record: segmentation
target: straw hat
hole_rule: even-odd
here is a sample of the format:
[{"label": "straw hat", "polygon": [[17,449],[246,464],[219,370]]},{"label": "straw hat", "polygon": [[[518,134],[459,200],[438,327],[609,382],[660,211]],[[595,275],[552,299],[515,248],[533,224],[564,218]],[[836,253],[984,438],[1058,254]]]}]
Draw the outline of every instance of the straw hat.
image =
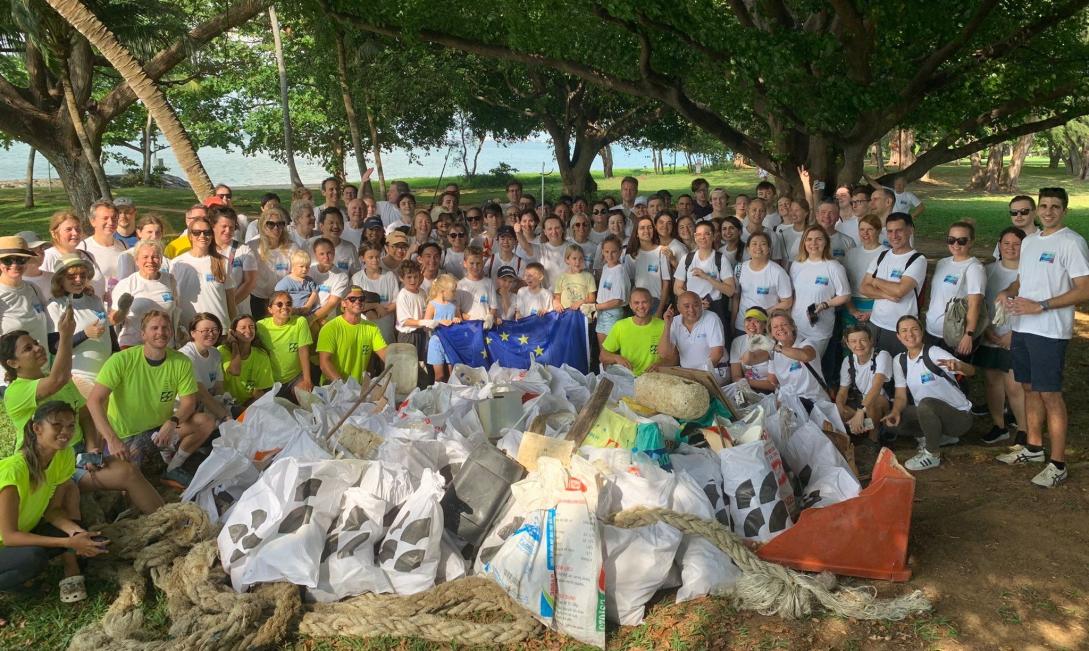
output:
[{"label": "straw hat", "polygon": [[7,257],[11,256],[28,258],[37,256],[34,252],[30,250],[24,237],[17,236],[4,236],[0,237],[0,257]]}]

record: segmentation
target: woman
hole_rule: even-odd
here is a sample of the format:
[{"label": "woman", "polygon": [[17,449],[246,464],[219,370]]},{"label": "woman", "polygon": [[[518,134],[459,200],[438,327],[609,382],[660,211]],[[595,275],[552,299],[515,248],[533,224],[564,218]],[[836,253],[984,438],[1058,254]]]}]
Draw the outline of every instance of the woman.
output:
[{"label": "woman", "polygon": [[88,596],[77,556],[92,557],[106,553],[108,541],[101,538],[100,532],[84,530],[80,522],[78,494],[70,480],[75,471],[75,454],[71,446],[76,414],[68,404],[53,400],[39,408],[24,430],[23,446],[0,464],[0,591],[10,591],[42,574],[51,558],[63,553],[63,578],[59,584],[61,601],[67,603],[82,601]]},{"label": "woman", "polygon": [[301,316],[294,315],[291,297],[286,291],[276,291],[270,297],[268,307],[269,316],[257,322],[257,336],[263,346],[269,353],[274,380],[282,385],[278,396],[295,400],[294,390],[297,387],[306,391],[311,391],[314,385],[312,379],[310,361],[310,354],[314,341],[306,319]]},{"label": "woman", "polygon": [[401,193],[396,200],[396,205],[399,212],[398,219],[387,225],[387,231],[411,224],[416,207],[416,199],[414,195],[410,193]]},{"label": "woman", "polygon": [[251,293],[257,281],[257,264],[254,254],[248,245],[237,241],[236,234],[239,228],[238,218],[233,209],[224,207],[213,210],[210,219],[213,230],[215,249],[225,260],[229,276],[234,285],[234,303],[236,313],[241,314],[249,313]]},{"label": "woman", "polygon": [[223,395],[224,379],[221,356],[217,347],[222,331],[222,322],[212,313],[198,313],[188,325],[189,342],[180,348],[179,352],[189,358],[193,365],[194,374],[197,384],[197,395],[198,409],[210,414],[220,422],[231,417],[229,410],[219,396]]},{"label": "woman", "polygon": [[550,290],[566,269],[565,258],[567,247],[574,243],[565,238],[565,225],[562,219],[553,215],[548,217],[544,220],[542,237],[537,241],[530,238],[524,228],[517,232],[520,245],[519,255],[536,260],[542,264],[546,271],[546,285]]},{"label": "woman", "polygon": [[[882,421],[896,433],[924,439],[916,455],[903,464],[906,469],[917,472],[940,466],[940,446],[958,442],[960,437],[971,429],[973,418],[970,412],[971,404],[959,387],[955,374],[970,376],[975,375],[975,367],[958,359],[940,347],[924,345],[923,326],[915,316],[905,315],[897,321],[897,336],[908,352],[898,354],[893,362],[895,385],[895,399],[890,412]],[[909,405],[909,395],[914,404]]]},{"label": "woman", "polygon": [[[137,237],[136,241],[118,260],[118,278],[122,280],[137,272],[138,266],[136,260],[136,243],[143,241],[151,241],[162,242],[165,229],[165,222],[157,215],[152,214],[142,217],[137,221],[135,233]],[[168,258],[162,257],[160,270],[169,271],[170,266]],[[117,291],[120,297],[121,292]]]},{"label": "woman", "polygon": [[877,426],[889,412],[891,405],[884,388],[886,382],[892,378],[892,359],[887,351],[874,351],[871,332],[864,326],[857,325],[846,328],[844,342],[851,353],[843,360],[840,371],[840,384],[836,396],[836,408],[851,434],[868,435],[872,440],[877,441]]},{"label": "woman", "polygon": [[44,299],[35,285],[25,282],[23,278],[27,263],[34,255],[26,246],[25,240],[18,236],[0,236],[0,334],[18,330],[25,330],[36,340],[43,345],[47,343],[48,321]]},{"label": "woman", "polygon": [[159,310],[170,316],[173,325],[172,334],[177,327],[178,317],[176,284],[172,275],[162,270],[163,258],[162,247],[159,240],[141,240],[131,249],[137,270],[121,280],[115,288],[119,296],[127,294],[133,299],[130,307],[119,321],[117,317],[118,311],[111,312],[111,321],[122,325],[117,337],[121,350],[141,344],[140,325],[145,314],[152,310]]},{"label": "woman", "polygon": [[209,312],[216,315],[220,322],[230,322],[236,314],[235,287],[234,279],[228,272],[228,261],[213,245],[213,233],[210,220],[198,217],[190,224],[188,235],[191,245],[191,249],[173,259],[172,267],[179,294],[176,298],[179,308],[181,323],[189,323],[198,313]]},{"label": "woman", "polygon": [[684,246],[690,251],[696,249],[695,236],[695,221],[693,217],[689,216],[679,216],[677,220],[677,237]]},{"label": "woman", "polygon": [[378,303],[371,319],[381,332],[384,340],[389,341],[396,341],[395,323],[396,319],[396,300],[399,289],[398,279],[396,274],[385,269],[382,263],[381,251],[373,247],[363,250],[363,269],[351,278],[351,285],[359,287],[378,296]]},{"label": "woman", "polygon": [[[705,308],[718,316],[724,326],[731,324],[730,299],[736,294],[736,284],[729,261],[724,255],[713,248],[713,239],[714,225],[710,222],[705,221],[697,225],[695,235],[697,248],[680,259],[673,285],[674,295],[679,296],[686,291],[692,291],[703,299]],[[726,341],[730,341],[731,328],[724,328]]]},{"label": "woman", "polygon": [[662,211],[655,219],[655,228],[659,237],[659,242],[669,259],[671,268],[675,270],[680,260],[688,254],[689,250],[682,242],[674,237],[675,225],[675,215],[669,211]]},{"label": "woman", "polygon": [[52,323],[48,341],[50,352],[55,356],[59,355],[58,343],[60,335],[58,328],[62,315],[70,308],[74,311],[77,332],[69,355],[74,355],[71,364],[73,381],[83,396],[88,396],[99,371],[111,353],[119,350],[112,328],[125,320],[125,311],[114,310],[107,319],[106,309],[101,299],[90,292],[95,268],[76,254],[61,257],[55,268],[52,286],[52,299],[46,309]]},{"label": "woman", "polygon": [[252,251],[256,251],[257,273],[257,281],[251,293],[251,315],[263,315],[268,313],[268,298],[274,290],[276,283],[290,272],[290,257],[294,247],[286,230],[289,222],[286,212],[281,207],[273,207],[262,213],[258,221],[259,238],[248,243]]},{"label": "woman", "polygon": [[[358,270],[358,255],[356,246],[341,238],[344,227],[343,216],[339,209],[333,208],[328,208],[322,211],[319,226],[322,238],[328,240],[334,249],[334,264],[339,271],[350,276]],[[317,239],[317,237],[311,240],[311,247]]]},{"label": "woman", "polygon": [[775,343],[771,356],[769,367],[769,379],[776,388],[777,393],[793,396],[800,399],[807,411],[812,410],[812,403],[830,399],[826,382],[821,374],[816,347],[809,340],[798,337],[798,328],[790,314],[783,310],[774,310],[769,313],[769,330]]},{"label": "woman", "polygon": [[648,216],[637,219],[626,250],[625,263],[629,270],[633,288],[646,288],[651,294],[651,312],[661,319],[670,299],[670,282],[673,277],[667,256],[660,245],[660,237],[655,228],[654,220]]},{"label": "woman", "polygon": [[717,249],[729,260],[731,272],[744,255],[745,246],[741,239],[742,229],[742,222],[731,216],[721,221],[720,236],[720,243]]},{"label": "woman", "polygon": [[804,198],[790,201],[789,211],[783,215],[784,221],[777,229],[784,243],[784,256],[786,260],[792,260],[799,254],[803,235],[806,229],[810,224],[810,205]]},{"label": "woman", "polygon": [[821,226],[815,225],[806,228],[803,234],[801,249],[790,269],[790,278],[795,290],[791,313],[794,320],[798,324],[799,336],[810,341],[816,349],[818,358],[822,358],[835,328],[835,308],[846,304],[850,298],[850,289],[845,270],[841,264],[832,258],[829,237]]},{"label": "woman", "polygon": [[291,226],[287,229],[287,233],[296,248],[305,249],[310,239],[316,235],[315,227],[316,223],[316,209],[312,201],[306,200],[293,201],[290,207],[290,218]]},{"label": "woman", "polygon": [[[1000,325],[996,324],[985,327],[982,340],[973,358],[973,365],[984,370],[987,407],[992,420],[992,429],[980,438],[987,445],[1010,439],[1005,417],[1005,406],[1007,402],[1016,422],[1017,430],[1015,444],[1025,445],[1027,441],[1026,434],[1025,399],[1022,385],[1015,381],[1011,368],[1010,348],[1012,335],[1011,324],[1007,321]],[[1017,280],[1021,246],[1025,233],[1015,225],[1002,230],[999,240],[999,256],[996,261],[986,266],[986,291],[984,300],[992,317],[998,294]]]},{"label": "woman", "polygon": [[93,261],[93,256],[79,247],[83,240],[83,234],[82,223],[79,217],[70,212],[61,211],[54,214],[50,220],[49,229],[52,247],[46,250],[41,267],[45,271],[53,271],[53,266],[62,255],[74,253]]},{"label": "woman", "polygon": [[[626,243],[629,238],[626,229],[626,221],[622,211],[618,211],[610,212],[607,224],[607,238],[611,236],[617,239],[620,244],[621,257],[623,261],[626,248]],[[597,274],[601,273],[605,264],[605,260],[600,245],[595,253],[594,270]]]},{"label": "woman", "polygon": [[232,416],[237,417],[251,403],[266,393],[274,384],[271,362],[268,353],[257,338],[257,327],[256,322],[251,315],[241,315],[235,319],[227,336],[227,343],[218,347],[221,358],[225,389],[231,396],[236,404],[231,407]]},{"label": "woman", "polygon": [[[926,340],[929,345],[937,345],[963,358],[967,358],[973,351],[978,335],[987,324],[979,322],[986,286],[986,272],[981,262],[970,253],[974,238],[974,226],[967,222],[956,222],[949,227],[946,242],[951,255],[938,261],[929,288],[930,301],[926,312]],[[967,314],[965,331],[959,342],[954,346],[948,345],[944,338],[944,331],[947,306],[953,299],[967,299]]]},{"label": "woman", "polygon": [[410,233],[410,243],[409,258],[412,259],[418,253],[419,249],[422,245],[432,241],[432,235],[433,225],[430,215],[426,209],[418,209],[413,218],[413,227]]},{"label": "woman", "polygon": [[862,295],[861,290],[862,282],[870,265],[883,251],[888,250],[880,241],[880,235],[883,226],[879,217],[873,214],[868,214],[858,219],[859,246],[848,248],[844,262],[851,290],[851,296],[844,319],[845,325],[854,325],[858,323],[868,324],[875,300]]},{"label": "woman", "polygon": [[759,307],[751,307],[744,314],[745,332],[732,341],[729,357],[731,364],[731,376],[734,383],[744,379],[755,390],[766,393],[774,391],[775,387],[768,376],[771,349],[774,343],[766,334],[768,315],[764,309]]},{"label": "woman", "polygon": [[716,219],[720,220],[733,215],[728,206],[729,195],[723,188],[715,188],[710,195],[711,212],[706,219]]},{"label": "woman", "polygon": [[738,266],[737,279],[739,298],[734,304],[734,327],[738,330],[744,329],[744,316],[751,307],[760,307],[769,312],[773,310],[790,310],[793,303],[793,288],[788,275],[778,264],[769,259],[771,249],[769,232],[759,232],[751,234],[746,250],[750,258]]},{"label": "woman", "polygon": [[592,206],[590,214],[591,226],[589,237],[595,244],[600,245],[610,233],[608,226],[609,216],[609,207],[602,201],[595,201]]}]

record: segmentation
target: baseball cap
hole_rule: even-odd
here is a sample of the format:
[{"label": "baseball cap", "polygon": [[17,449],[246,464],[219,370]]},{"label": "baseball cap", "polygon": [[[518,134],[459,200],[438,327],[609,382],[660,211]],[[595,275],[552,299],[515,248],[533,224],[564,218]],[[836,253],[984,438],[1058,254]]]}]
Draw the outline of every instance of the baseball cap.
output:
[{"label": "baseball cap", "polygon": [[514,238],[516,238],[516,233],[513,226],[507,225],[502,225],[497,230],[497,238],[507,236]]},{"label": "baseball cap", "polygon": [[505,266],[500,267],[497,273],[498,278],[508,277],[512,277],[517,278],[517,274],[514,268],[508,265],[503,265]]},{"label": "baseball cap", "polygon": [[126,197],[116,197],[113,201],[115,207],[119,209],[132,207],[135,205],[133,199]]},{"label": "baseball cap", "polygon": [[27,230],[29,231],[23,231],[16,234],[17,237],[21,237],[25,240],[26,248],[33,249],[48,244],[39,238],[35,232]]},{"label": "baseball cap", "polygon": [[377,217],[372,217],[365,220],[364,225],[364,229],[377,228],[384,229],[384,225],[381,218]]},{"label": "baseball cap", "polygon": [[634,201],[633,205],[647,205],[648,201],[647,197],[644,195],[639,195]]},{"label": "baseball cap", "polygon": [[403,244],[408,244],[408,236],[401,231],[396,229],[386,235],[386,244],[392,245]]},{"label": "baseball cap", "polygon": [[[207,198],[202,202],[205,207],[208,208],[215,206],[228,206],[227,202],[222,198],[218,196],[214,195]],[[115,204],[116,207],[116,201]]]}]

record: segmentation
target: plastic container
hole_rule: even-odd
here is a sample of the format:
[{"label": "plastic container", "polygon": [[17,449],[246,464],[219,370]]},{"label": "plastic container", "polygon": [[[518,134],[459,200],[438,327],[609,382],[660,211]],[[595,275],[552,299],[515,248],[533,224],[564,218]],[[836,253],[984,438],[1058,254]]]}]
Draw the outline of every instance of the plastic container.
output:
[{"label": "plastic container", "polygon": [[489,440],[493,441],[500,437],[502,429],[510,427],[522,418],[524,410],[523,403],[524,392],[515,388],[506,388],[495,391],[492,398],[478,401],[474,406],[477,411],[484,433]]},{"label": "plastic container", "polygon": [[392,378],[395,388],[395,394],[398,402],[408,396],[417,386],[419,367],[416,348],[412,344],[394,343],[387,346],[385,362],[386,366],[392,369]]},{"label": "plastic container", "polygon": [[464,558],[472,558],[511,495],[511,484],[520,480],[525,476],[525,469],[490,443],[482,440],[471,452],[447,488],[441,503],[444,513],[445,528],[458,539]]}]

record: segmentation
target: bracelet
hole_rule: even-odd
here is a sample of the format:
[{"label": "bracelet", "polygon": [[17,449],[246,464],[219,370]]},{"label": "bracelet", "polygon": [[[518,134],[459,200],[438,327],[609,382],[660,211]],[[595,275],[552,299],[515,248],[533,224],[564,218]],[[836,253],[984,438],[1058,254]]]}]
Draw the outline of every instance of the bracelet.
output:
[{"label": "bracelet", "polygon": [[168,420],[168,422],[171,422],[176,426],[180,424],[180,419],[176,416],[171,416]]}]

